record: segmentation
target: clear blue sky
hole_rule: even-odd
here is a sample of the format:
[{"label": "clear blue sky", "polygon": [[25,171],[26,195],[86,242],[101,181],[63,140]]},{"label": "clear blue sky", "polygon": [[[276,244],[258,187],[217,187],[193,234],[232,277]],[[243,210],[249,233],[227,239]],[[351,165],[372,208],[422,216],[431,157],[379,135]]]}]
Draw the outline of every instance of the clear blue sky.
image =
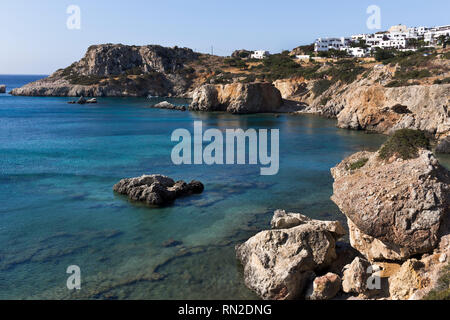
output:
[{"label": "clear blue sky", "polygon": [[[323,0],[319,1],[287,0],[270,1],[264,0],[130,0],[126,1],[106,0],[38,0],[0,0],[0,74],[48,74],[81,58],[89,45],[102,43],[145,44],[160,44],[166,46],[186,46],[201,52],[210,52],[213,45],[215,54],[228,55],[235,49],[264,49],[275,52],[314,42],[315,38],[323,36],[344,36],[369,31],[366,26],[368,5],[376,4],[381,8],[382,29],[401,23],[410,26],[428,26],[450,24],[450,0],[428,0],[424,1],[408,0],[349,0],[341,1]],[[67,7],[73,4],[81,7],[81,30],[67,30]]]}]

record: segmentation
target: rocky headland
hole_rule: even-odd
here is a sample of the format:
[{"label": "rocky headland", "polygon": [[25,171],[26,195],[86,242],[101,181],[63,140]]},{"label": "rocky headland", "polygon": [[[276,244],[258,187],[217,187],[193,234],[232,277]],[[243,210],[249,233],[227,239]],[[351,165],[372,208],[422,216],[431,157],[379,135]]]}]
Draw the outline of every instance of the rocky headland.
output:
[{"label": "rocky headland", "polygon": [[67,68],[58,70],[47,78],[28,84],[21,88],[12,90],[12,95],[39,96],[71,96],[98,97],[111,96],[115,97],[130,96],[183,96],[190,88],[192,84],[191,77],[193,71],[187,64],[199,59],[200,55],[187,48],[168,48],[156,45],[142,46],[130,46],[118,44],[104,44],[89,47],[84,57]]},{"label": "rocky headland", "polygon": [[383,299],[402,300],[427,298],[438,284],[442,273],[449,268],[450,242],[450,172],[441,165],[422,141],[423,135],[412,130],[402,130],[395,133],[378,152],[359,152],[347,158],[331,170],[334,181],[332,199],[347,218],[351,249],[337,241],[347,233],[338,221],[327,222],[310,219],[300,214],[288,213],[282,210],[276,211],[271,224],[272,230],[261,232],[236,248],[237,258],[243,263],[245,284],[264,299],[311,299],[315,300],[334,299]]},{"label": "rocky headland", "polygon": [[168,177],[160,175],[145,175],[137,178],[124,179],[117,183],[113,188],[114,191],[120,194],[128,196],[130,200],[144,203],[151,206],[164,206],[173,203],[177,198],[202,193],[204,189],[204,185],[198,181],[192,181],[189,184],[183,181],[175,181]]}]

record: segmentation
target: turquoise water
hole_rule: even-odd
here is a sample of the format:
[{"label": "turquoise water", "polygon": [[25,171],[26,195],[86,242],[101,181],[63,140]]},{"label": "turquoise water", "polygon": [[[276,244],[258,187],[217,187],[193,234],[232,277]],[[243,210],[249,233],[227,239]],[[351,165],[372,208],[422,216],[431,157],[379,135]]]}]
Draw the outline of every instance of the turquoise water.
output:
[{"label": "turquoise water", "polygon": [[[243,284],[241,269],[234,256],[234,246],[268,226],[274,209],[280,208],[300,212],[319,219],[343,219],[337,208],[329,199],[332,193],[332,179],[329,170],[346,156],[363,149],[374,150],[385,140],[383,136],[337,129],[334,121],[312,116],[283,116],[259,115],[239,116],[217,113],[196,113],[149,109],[145,106],[160,100],[102,98],[97,105],[68,105],[69,98],[14,97],[0,94],[0,299],[252,299],[257,298]],[[259,166],[174,166],[171,161],[171,133],[178,128],[192,129],[194,120],[203,120],[204,128],[280,128],[280,173],[275,176],[259,176]],[[185,180],[198,179],[207,187],[202,195],[177,200],[173,207],[153,209],[132,203],[112,192],[112,186],[122,178],[158,173]],[[74,294],[66,288],[66,270],[71,264],[81,267],[82,289]],[[170,239],[182,242],[180,246],[167,248],[162,244]],[[24,76],[14,78],[16,87],[33,79]],[[9,91],[13,81],[0,77],[0,83],[9,81]],[[187,101],[170,100],[181,105]]]}]

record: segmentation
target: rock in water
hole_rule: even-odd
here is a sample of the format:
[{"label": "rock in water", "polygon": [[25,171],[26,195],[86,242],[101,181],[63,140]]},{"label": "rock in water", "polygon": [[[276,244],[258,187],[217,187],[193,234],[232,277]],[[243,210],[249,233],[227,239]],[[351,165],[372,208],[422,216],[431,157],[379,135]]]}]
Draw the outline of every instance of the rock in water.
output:
[{"label": "rock in water", "polygon": [[82,105],[87,103],[86,99],[82,96],[77,100],[77,103]]},{"label": "rock in water", "polygon": [[149,205],[158,206],[166,205],[172,203],[177,198],[194,194],[199,194],[204,191],[204,187],[202,183],[195,180],[188,184],[183,181],[176,182],[172,179],[168,177],[160,175],[144,175],[144,176],[137,178],[124,179],[114,186],[113,190],[120,194],[127,195],[131,200],[136,201],[143,202]]},{"label": "rock in water", "polygon": [[224,85],[204,85],[196,89],[193,94],[193,100],[190,106],[190,110],[207,111],[224,111],[237,114],[263,113],[278,112],[283,103],[281,93],[270,83],[233,83]]},{"label": "rock in water", "polygon": [[150,106],[152,108],[167,109],[171,110],[186,111],[186,107],[184,106],[176,106],[166,101],[164,101],[157,104]]},{"label": "rock in water", "polygon": [[6,85],[0,85],[0,95],[2,93],[6,93]]},{"label": "rock in water", "polygon": [[[336,240],[342,236],[342,226],[337,227],[332,223],[324,223],[298,215],[301,221],[298,225],[291,228],[265,231],[259,233],[243,244],[236,247],[237,257],[242,263],[244,267],[244,279],[247,286],[254,291],[262,298],[268,300],[291,300],[301,297],[308,282],[314,275],[314,271],[323,269],[329,266],[336,258],[335,246]],[[277,217],[281,215],[279,210]]]},{"label": "rock in water", "polygon": [[386,161],[379,159],[378,153],[362,152],[353,155],[343,161],[331,171],[335,181],[333,186],[334,192],[332,199],[348,218],[351,244],[366,257],[370,260],[398,260],[403,261],[414,255],[432,251],[439,242],[441,221],[450,219],[450,176],[448,171],[440,165],[431,152],[424,150],[419,150],[417,159],[404,160],[394,157]]}]

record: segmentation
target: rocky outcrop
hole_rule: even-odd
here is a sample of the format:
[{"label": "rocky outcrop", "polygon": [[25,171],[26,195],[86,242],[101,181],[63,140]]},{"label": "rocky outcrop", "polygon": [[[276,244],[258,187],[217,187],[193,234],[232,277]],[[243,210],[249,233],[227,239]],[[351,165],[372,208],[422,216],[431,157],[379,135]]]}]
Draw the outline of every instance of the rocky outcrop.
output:
[{"label": "rocky outcrop", "polygon": [[177,198],[194,194],[198,194],[203,192],[204,188],[203,184],[197,181],[193,181],[188,184],[183,181],[176,182],[172,179],[168,177],[160,175],[145,175],[138,178],[123,179],[113,187],[114,191],[120,194],[128,196],[130,200],[142,202],[154,206],[162,206],[170,204]]},{"label": "rocky outcrop", "polygon": [[[353,155],[343,161],[331,171],[335,181],[333,186],[334,192],[332,199],[348,218],[351,245],[370,260],[399,260],[403,261],[414,255],[430,252],[436,247],[442,235],[441,225],[450,218],[450,176],[448,171],[440,165],[431,152],[421,149],[417,158],[409,160],[404,160],[394,157],[386,161],[379,158],[378,153],[362,152]],[[363,159],[362,167],[351,170],[352,165]]]},{"label": "rocky outcrop", "polygon": [[332,102],[335,105],[339,105],[342,110],[337,116],[338,122],[338,127],[342,128],[357,129],[363,129],[383,133],[390,134],[400,129],[406,128],[422,130],[434,134],[438,136],[448,129],[450,113],[449,107],[449,101],[450,85],[422,85],[394,88],[387,88],[381,85],[364,86],[355,84],[350,86],[344,95],[334,98]]},{"label": "rocky outcrop", "polygon": [[0,94],[5,93],[6,93],[6,85],[0,85]]},{"label": "rocky outcrop", "polygon": [[370,266],[369,262],[359,257],[356,257],[351,264],[344,267],[343,275],[342,288],[345,293],[353,293],[360,294],[366,292],[368,289],[367,282],[369,278],[370,274],[368,273],[368,269]]},{"label": "rocky outcrop", "polygon": [[307,300],[329,300],[333,298],[337,295],[341,288],[341,284],[342,280],[337,274],[332,273],[328,273],[325,275],[320,277],[316,277],[308,289],[306,296]]},{"label": "rocky outcrop", "polygon": [[203,111],[223,111],[238,114],[263,113],[279,112],[283,103],[280,92],[270,83],[234,83],[223,85],[204,85],[196,89],[193,94],[193,100],[190,106],[190,110]]},{"label": "rocky outcrop", "polygon": [[271,221],[271,228],[274,230],[285,229],[289,229],[300,225],[307,224],[317,226],[337,235],[339,238],[347,234],[347,233],[340,222],[336,221],[327,221],[315,220],[303,215],[299,213],[289,213],[284,210],[276,210],[273,217]]},{"label": "rocky outcrop", "polygon": [[[337,239],[341,237],[343,228],[335,223],[322,223],[297,214],[299,225],[290,223],[286,226],[293,226],[288,229],[278,229],[260,232],[243,244],[236,247],[237,258],[241,261],[244,267],[244,278],[246,285],[257,293],[261,298],[271,300],[287,300],[299,298],[303,295],[308,282],[313,279],[315,271],[321,270],[329,266],[336,258],[335,244]],[[273,220],[281,221],[282,216],[286,215],[286,220],[290,220],[289,216],[293,215],[279,210]]]},{"label": "rocky outcrop", "polygon": [[422,288],[424,284],[421,276],[419,273],[424,266],[421,262],[416,259],[410,259],[405,262],[398,271],[393,276],[389,278],[389,286],[390,296],[392,300],[408,300],[412,296],[414,292]]},{"label": "rocky outcrop", "polygon": [[[361,75],[351,83],[344,83],[340,81],[329,81],[328,87],[323,90],[316,91],[315,86],[320,81],[325,81],[329,79],[310,80],[300,79],[285,79],[276,81],[278,87],[283,94],[283,98],[296,100],[308,105],[298,113],[313,113],[338,119],[338,127],[348,129],[373,131],[379,133],[390,134],[399,129],[405,128],[422,130],[434,135],[439,140],[450,134],[450,84],[434,84],[426,83],[397,87],[386,86],[394,79],[397,67],[388,65],[377,65]],[[434,61],[439,64],[442,70],[449,70],[450,64],[447,60]],[[330,67],[323,65],[317,72],[326,72]],[[304,87],[306,92],[296,93],[298,87]],[[448,78],[448,73],[440,76]]]},{"label": "rocky outcrop", "polygon": [[255,52],[253,51],[246,50],[244,49],[239,49],[241,50],[236,50],[232,53],[231,57],[236,58],[248,58]]},{"label": "rocky outcrop", "polygon": [[119,44],[104,44],[89,47],[84,57],[79,61],[64,69],[60,69],[49,77],[26,85],[12,91],[12,95],[39,96],[128,96],[181,96],[191,89],[191,70],[185,66],[198,59],[199,55],[190,49],[177,47],[169,48],[155,45],[143,46],[130,46]]},{"label": "rocky outcrop", "polygon": [[164,101],[157,104],[150,106],[151,108],[166,109],[171,110],[186,111],[186,107],[184,106],[177,106],[170,103],[166,101]]},{"label": "rocky outcrop", "polygon": [[303,78],[292,78],[290,79],[283,79],[277,80],[273,83],[275,87],[279,90],[281,94],[283,99],[288,99],[297,100],[301,99],[302,96],[308,92],[307,85]]}]

